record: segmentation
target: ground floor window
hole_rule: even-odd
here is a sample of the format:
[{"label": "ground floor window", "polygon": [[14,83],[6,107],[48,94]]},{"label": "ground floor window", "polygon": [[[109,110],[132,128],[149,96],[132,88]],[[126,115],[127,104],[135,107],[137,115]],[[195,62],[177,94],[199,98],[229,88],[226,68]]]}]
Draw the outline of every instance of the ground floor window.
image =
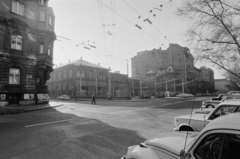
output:
[{"label": "ground floor window", "polygon": [[14,68],[10,68],[9,73],[9,84],[20,84],[20,69]]},{"label": "ground floor window", "polygon": [[6,94],[0,94],[0,101],[5,101],[6,99]]},{"label": "ground floor window", "polygon": [[24,100],[34,100],[34,94],[24,94]]},{"label": "ground floor window", "polygon": [[49,98],[48,94],[37,94],[38,99],[39,101],[44,100],[48,100]]}]

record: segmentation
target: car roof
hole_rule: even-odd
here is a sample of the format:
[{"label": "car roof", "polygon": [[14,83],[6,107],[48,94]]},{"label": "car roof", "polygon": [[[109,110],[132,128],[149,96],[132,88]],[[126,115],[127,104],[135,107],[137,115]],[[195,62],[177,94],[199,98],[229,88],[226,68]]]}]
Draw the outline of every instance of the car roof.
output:
[{"label": "car roof", "polygon": [[233,105],[240,106],[240,99],[231,99],[227,100],[219,104],[219,106],[222,105]]},{"label": "car roof", "polygon": [[212,121],[205,127],[203,131],[206,131],[214,129],[230,129],[239,130],[240,132],[240,112],[236,112],[238,113],[234,113],[227,115],[222,116]]}]

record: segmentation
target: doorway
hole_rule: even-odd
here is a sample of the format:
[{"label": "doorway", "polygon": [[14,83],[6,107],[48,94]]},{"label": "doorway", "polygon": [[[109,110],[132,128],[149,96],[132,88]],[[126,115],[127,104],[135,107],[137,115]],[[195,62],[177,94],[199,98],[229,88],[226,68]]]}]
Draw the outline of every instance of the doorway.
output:
[{"label": "doorway", "polygon": [[19,104],[19,101],[20,97],[19,99],[20,95],[18,94],[9,94],[8,99],[9,104]]}]

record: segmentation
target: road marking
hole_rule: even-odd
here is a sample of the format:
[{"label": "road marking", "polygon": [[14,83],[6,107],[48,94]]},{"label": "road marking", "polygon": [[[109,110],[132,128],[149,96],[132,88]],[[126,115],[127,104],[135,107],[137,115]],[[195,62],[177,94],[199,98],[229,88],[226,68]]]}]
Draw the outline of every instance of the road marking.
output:
[{"label": "road marking", "polygon": [[61,120],[52,122],[40,123],[39,124],[29,125],[25,126],[26,128],[31,127],[43,125],[46,125],[56,123],[64,122],[74,120],[76,119],[67,119],[65,120]]}]

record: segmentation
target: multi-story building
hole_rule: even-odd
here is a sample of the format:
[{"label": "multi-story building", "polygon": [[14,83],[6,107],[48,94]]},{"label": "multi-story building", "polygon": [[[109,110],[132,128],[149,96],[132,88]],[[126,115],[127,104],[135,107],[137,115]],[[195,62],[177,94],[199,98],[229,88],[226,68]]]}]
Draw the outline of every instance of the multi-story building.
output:
[{"label": "multi-story building", "polygon": [[[214,88],[214,74],[212,70],[208,68],[204,67],[199,69],[194,66],[194,58],[187,47],[182,47],[177,44],[171,44],[166,50],[162,50],[161,48],[148,51],[137,52],[137,56],[132,57],[132,74],[133,78],[141,80],[143,90],[144,89],[150,91],[150,94],[162,94],[167,91],[177,93],[186,92],[190,93],[194,93],[198,90],[201,92],[207,90],[205,91],[213,92]],[[203,85],[203,89],[198,89],[195,88],[201,85],[199,84]]]},{"label": "multi-story building", "polygon": [[215,88],[218,93],[227,93],[229,90],[229,86],[231,85],[229,80],[225,79],[215,79]]},{"label": "multi-story building", "polygon": [[[151,83],[149,87],[152,90],[157,88],[161,89],[161,92],[167,91],[167,90],[180,92],[182,90],[182,86],[177,84],[182,82],[187,83],[189,79],[188,77],[192,76],[191,70],[194,70],[194,59],[192,55],[187,47],[182,47],[177,44],[171,44],[166,50],[162,50],[161,48],[148,51],[137,52],[137,56],[132,57],[132,77],[141,80],[144,84],[148,81]],[[185,83],[184,87],[186,92],[190,90]],[[168,87],[167,84],[168,84],[173,86],[175,82],[176,86],[172,87]],[[155,81],[156,81],[157,86],[153,86]],[[195,78],[197,77],[192,77]],[[150,84],[145,84],[148,85]]]},{"label": "multi-story building", "polygon": [[50,76],[50,73],[53,69],[53,47],[56,36],[54,31],[55,23],[55,18],[52,7],[48,7],[48,0],[0,0],[0,73],[1,71],[0,80],[0,100],[8,102],[10,104],[21,104],[41,102],[40,100],[44,100],[47,96],[48,91],[46,83]]},{"label": "multi-story building", "polygon": [[[112,97],[127,97],[128,86],[128,82],[127,75],[121,74],[118,72],[112,73],[114,72],[109,72],[109,69],[83,60],[79,59],[66,64],[60,65],[53,69],[55,70],[51,73],[51,77],[47,84],[49,89],[49,95],[54,98],[61,95],[68,95],[72,98],[77,95],[78,98],[91,97],[94,92],[97,97],[107,97],[110,88]],[[110,78],[109,77],[110,74]],[[110,83],[109,80],[110,79]]]}]

